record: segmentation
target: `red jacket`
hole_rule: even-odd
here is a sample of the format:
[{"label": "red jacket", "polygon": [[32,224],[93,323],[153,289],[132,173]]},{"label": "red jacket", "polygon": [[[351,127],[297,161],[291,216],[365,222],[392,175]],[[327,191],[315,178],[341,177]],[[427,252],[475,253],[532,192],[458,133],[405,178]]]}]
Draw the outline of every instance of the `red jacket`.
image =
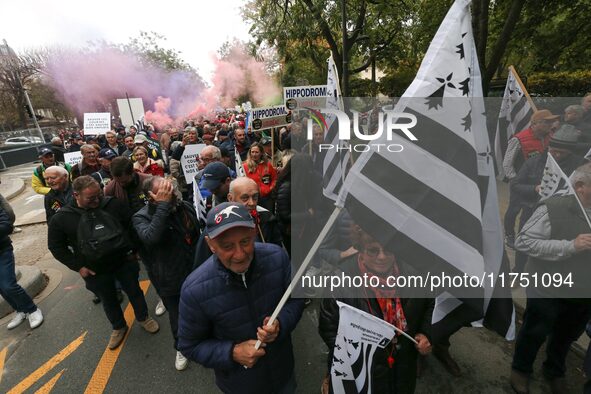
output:
[{"label": "red jacket", "polygon": [[272,191],[275,187],[277,179],[277,173],[271,162],[267,161],[268,162],[260,162],[257,166],[254,172],[251,173],[248,168],[247,162],[243,163],[244,168],[246,176],[252,179],[259,185],[260,193],[260,197],[266,197],[270,195]]},{"label": "red jacket", "polygon": [[551,135],[549,134],[545,136],[543,140],[538,139],[540,138],[535,137],[531,128],[528,128],[516,134],[515,137],[519,140],[524,161],[531,157],[544,152],[544,151],[548,145]]}]

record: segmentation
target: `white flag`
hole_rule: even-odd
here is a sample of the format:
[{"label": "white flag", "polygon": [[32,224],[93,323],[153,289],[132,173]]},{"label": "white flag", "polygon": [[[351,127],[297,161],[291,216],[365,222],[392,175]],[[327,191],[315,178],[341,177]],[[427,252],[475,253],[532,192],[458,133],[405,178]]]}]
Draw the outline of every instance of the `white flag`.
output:
[{"label": "white flag", "polygon": [[192,182],[193,188],[193,198],[194,206],[198,221],[204,226],[206,219],[206,200],[202,196],[199,188],[197,178]]},{"label": "white flag", "polygon": [[454,270],[462,274],[481,276],[484,271],[482,240],[482,210],[478,174],[477,151],[474,138],[475,129],[471,123],[472,109],[469,97],[470,79],[470,65],[466,55],[471,48],[464,45],[472,42],[471,20],[468,0],[457,0],[452,6],[432,42],[415,79],[396,106],[393,112],[415,115],[417,122],[411,131],[418,140],[412,141],[400,134],[392,133],[390,142],[384,133],[373,145],[396,143],[405,147],[403,152],[391,153],[384,149],[373,148],[361,154],[349,172],[337,202],[337,206],[345,206],[357,224],[383,245],[397,244],[396,253],[403,261],[431,264],[434,269]]},{"label": "white flag", "polygon": [[497,126],[494,143],[495,149],[495,160],[497,167],[499,179],[503,179],[505,175],[503,168],[503,160],[507,147],[508,140],[517,133],[529,127],[531,116],[535,110],[528,99],[527,92],[523,89],[518,81],[518,76],[514,68],[510,67],[507,81],[497,122]]},{"label": "white flag", "polygon": [[330,373],[331,377],[331,386],[335,394],[366,393],[372,393],[371,380],[372,360],[376,349],[386,347],[394,337],[396,332],[394,326],[372,315],[343,303],[337,301],[340,315],[337,335],[334,346],[332,364]]},{"label": "white flag", "polygon": [[[330,144],[341,149],[331,149],[323,152],[323,194],[329,199],[336,200],[344,180],[348,161],[350,158],[350,153],[346,148],[348,145],[348,141],[340,141],[338,134],[338,126],[336,120],[336,116],[332,114],[325,115],[327,131],[325,131],[325,143]],[[339,83],[339,78],[336,65],[332,56],[327,61],[328,65],[327,82],[327,93],[326,108],[331,109],[343,110],[343,103]]]},{"label": "white flag", "polygon": [[246,176],[245,170],[244,169],[242,159],[235,146],[235,166],[237,177],[241,177]]},{"label": "white flag", "polygon": [[569,179],[563,171],[550,153],[547,154],[547,159],[539,191],[540,201],[544,201],[553,196],[570,195],[575,193],[573,188]]}]

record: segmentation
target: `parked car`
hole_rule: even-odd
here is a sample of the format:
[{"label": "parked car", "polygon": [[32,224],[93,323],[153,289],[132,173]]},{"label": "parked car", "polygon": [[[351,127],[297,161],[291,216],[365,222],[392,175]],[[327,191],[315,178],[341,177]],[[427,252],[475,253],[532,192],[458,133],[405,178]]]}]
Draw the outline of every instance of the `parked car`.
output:
[{"label": "parked car", "polygon": [[42,138],[33,136],[29,136],[27,137],[12,137],[5,140],[2,147],[4,149],[11,149],[21,147],[25,147],[36,144],[43,144],[45,143]]}]

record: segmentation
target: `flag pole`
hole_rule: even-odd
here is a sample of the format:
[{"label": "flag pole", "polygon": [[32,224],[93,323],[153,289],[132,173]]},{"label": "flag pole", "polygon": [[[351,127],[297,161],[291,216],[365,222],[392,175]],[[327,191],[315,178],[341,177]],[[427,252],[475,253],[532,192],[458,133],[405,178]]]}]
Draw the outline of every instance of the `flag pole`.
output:
[{"label": "flag pole", "polygon": [[524,85],[517,72],[513,65],[509,65],[509,72],[512,72],[515,77],[517,82],[521,88],[525,95],[533,110],[537,112],[537,108]]},{"label": "flag pole", "polygon": [[[319,234],[316,240],[309,251],[301,265],[293,277],[291,282],[271,316],[267,324],[267,327],[271,327],[285,304],[290,297],[296,285],[304,273],[320,245],[335,222],[342,208],[337,206],[332,213],[321,232]],[[262,343],[259,339],[255,345],[255,349],[259,349]]]},{"label": "flag pole", "polygon": [[[130,115],[132,119],[132,125],[135,125],[135,120],[133,114],[132,108],[130,102],[129,96],[127,92],[125,92],[126,98],[130,112]],[[139,133],[139,130],[138,131]]]}]

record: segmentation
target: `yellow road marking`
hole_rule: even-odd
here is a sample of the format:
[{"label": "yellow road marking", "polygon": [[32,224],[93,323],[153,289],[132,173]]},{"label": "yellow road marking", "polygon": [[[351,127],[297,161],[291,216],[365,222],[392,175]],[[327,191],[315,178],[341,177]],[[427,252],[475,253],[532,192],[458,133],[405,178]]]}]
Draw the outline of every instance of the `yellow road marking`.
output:
[{"label": "yellow road marking", "polygon": [[37,394],[49,394],[52,390],[55,385],[66,369],[63,369],[55,375],[52,379],[45,384],[38,390],[34,393]]},{"label": "yellow road marking", "polygon": [[[121,351],[125,344],[131,330],[135,317],[131,303],[129,303],[125,310],[124,314],[125,320],[129,329],[121,345],[114,350],[106,349],[101,358],[88,384],[84,393],[87,394],[102,394],[105,389]],[[150,286],[150,281],[145,280],[140,282],[140,286],[145,294]]]},{"label": "yellow road marking", "polygon": [[5,361],[6,356],[8,348],[9,347],[5,347],[0,353],[0,384],[2,379]]},{"label": "yellow road marking", "polygon": [[87,331],[73,341],[61,351],[53,357],[22,381],[10,390],[7,394],[18,394],[22,393],[33,385],[53,368],[65,359],[77,349],[83,342],[87,333]]}]

